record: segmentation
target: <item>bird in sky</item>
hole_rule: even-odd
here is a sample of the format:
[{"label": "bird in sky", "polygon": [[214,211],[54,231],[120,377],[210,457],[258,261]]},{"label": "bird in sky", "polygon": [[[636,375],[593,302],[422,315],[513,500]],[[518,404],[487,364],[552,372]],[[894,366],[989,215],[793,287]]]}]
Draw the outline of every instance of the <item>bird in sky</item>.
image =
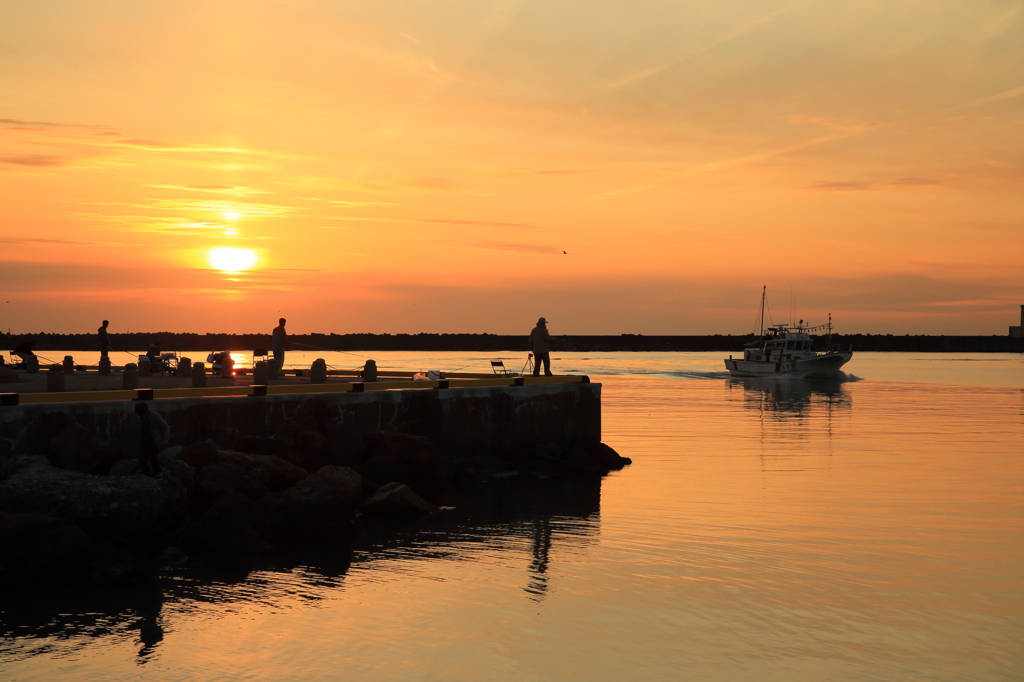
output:
[{"label": "bird in sky", "polygon": [[562,252],[563,254],[567,254],[567,253],[564,249]]}]

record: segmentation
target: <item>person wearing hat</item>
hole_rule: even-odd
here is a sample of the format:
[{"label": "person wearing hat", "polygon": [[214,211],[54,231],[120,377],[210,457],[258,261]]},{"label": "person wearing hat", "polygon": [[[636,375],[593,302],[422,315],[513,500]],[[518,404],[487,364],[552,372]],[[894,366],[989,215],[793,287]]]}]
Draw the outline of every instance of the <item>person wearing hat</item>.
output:
[{"label": "person wearing hat", "polygon": [[530,338],[530,343],[534,358],[534,367],[533,376],[540,376],[541,362],[543,362],[544,366],[545,375],[549,376],[553,375],[550,369],[550,335],[546,327],[546,319],[542,316],[538,321],[536,327],[531,331]]}]

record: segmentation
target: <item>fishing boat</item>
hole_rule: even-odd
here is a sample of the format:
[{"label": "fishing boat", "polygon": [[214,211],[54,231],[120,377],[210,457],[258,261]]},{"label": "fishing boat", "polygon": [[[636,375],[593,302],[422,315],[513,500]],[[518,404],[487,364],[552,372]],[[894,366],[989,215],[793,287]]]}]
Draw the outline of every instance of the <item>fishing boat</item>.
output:
[{"label": "fishing boat", "polygon": [[[764,319],[766,287],[762,294],[760,318],[761,338],[745,345],[742,359],[734,359],[732,355],[723,362],[732,377],[777,377],[786,375],[803,378],[820,377],[836,377],[841,367],[853,358],[852,346],[847,350],[840,350],[838,346],[831,343],[831,313],[827,325],[812,327],[805,326],[802,319],[797,325],[777,324],[764,328]],[[811,334],[826,331],[825,348],[816,350],[812,348],[813,340]]]}]

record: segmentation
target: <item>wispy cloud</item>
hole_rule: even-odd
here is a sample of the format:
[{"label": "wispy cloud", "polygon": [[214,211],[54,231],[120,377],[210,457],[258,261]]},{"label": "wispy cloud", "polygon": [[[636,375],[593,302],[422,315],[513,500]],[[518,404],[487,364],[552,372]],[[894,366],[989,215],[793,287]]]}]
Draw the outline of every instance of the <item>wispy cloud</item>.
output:
[{"label": "wispy cloud", "polygon": [[562,250],[553,247],[529,244],[504,242],[476,242],[464,244],[466,247],[489,250],[493,250],[548,255],[558,255],[562,254]]},{"label": "wispy cloud", "polygon": [[1024,86],[973,100],[972,100],[954,107],[953,110],[957,110],[976,107],[1024,95]]},{"label": "wispy cloud", "polygon": [[705,173],[714,172],[763,160],[776,156],[793,152],[860,134],[872,125],[830,135],[814,138],[783,147],[739,157],[708,163],[688,169],[669,169],[673,175],[669,178],[663,177],[648,182],[607,191],[587,198],[593,199],[602,199],[629,195],[673,184],[687,178],[692,177]]},{"label": "wispy cloud", "polygon": [[251,217],[277,217],[292,214],[300,210],[295,207],[270,204],[250,203],[210,200],[166,199],[155,199],[137,207],[164,210],[189,211],[223,214],[234,214]]},{"label": "wispy cloud", "polygon": [[89,242],[69,240],[34,238],[0,238],[0,243],[9,244],[29,244],[33,243],[71,245],[88,245],[95,244],[98,242]]},{"label": "wispy cloud", "polygon": [[830,130],[853,133],[862,131],[879,125],[874,123],[865,123],[855,124],[848,121],[827,117],[822,117],[802,115],[789,115],[788,119],[790,123],[799,124],[811,124],[820,126]]},{"label": "wispy cloud", "polygon": [[163,217],[132,215],[118,215],[95,213],[76,213],[72,215],[78,218],[117,225],[132,231],[169,233],[188,236],[209,236],[209,230],[222,230],[225,225],[213,223],[196,221],[179,217]]},{"label": "wispy cloud", "polygon": [[509,227],[533,229],[539,229],[539,226],[527,224],[485,221],[478,221],[447,219],[379,217],[341,216],[319,216],[323,218],[348,221],[355,221],[424,224],[444,224],[489,227]]},{"label": "wispy cloud", "polygon": [[901,178],[894,180],[888,184],[899,186],[927,186],[940,184],[939,181],[923,178],[907,177],[905,178]]},{"label": "wispy cloud", "polygon": [[762,17],[755,18],[740,24],[712,38],[707,42],[698,46],[684,54],[630,74],[615,80],[603,86],[600,90],[608,90],[622,87],[638,81],[650,78],[687,62],[707,53],[724,44],[730,42],[795,9],[805,3],[801,2],[794,2],[786,6],[780,7]]},{"label": "wispy cloud", "polygon": [[305,200],[327,203],[338,205],[348,208],[355,208],[371,206],[396,206],[401,204],[390,202],[361,201],[339,200],[334,200],[310,197],[306,197]]},{"label": "wispy cloud", "polygon": [[529,224],[481,221],[454,220],[449,219],[422,219],[418,222],[474,226],[497,227],[510,227],[535,229],[539,226]]},{"label": "wispy cloud", "polygon": [[836,191],[840,192],[849,191],[865,191],[871,189],[872,183],[851,181],[841,181],[837,182],[821,182],[807,185],[808,189],[820,191]]},{"label": "wispy cloud", "polygon": [[247,196],[266,193],[266,191],[257,189],[237,186],[223,186],[209,185],[193,186],[165,185],[160,184],[156,185],[148,185],[149,187],[163,189],[201,192],[218,194],[236,196]]},{"label": "wispy cloud", "polygon": [[23,166],[46,168],[64,166],[69,164],[71,160],[69,157],[53,155],[33,154],[13,155],[15,154],[5,154],[0,156],[0,163]]}]

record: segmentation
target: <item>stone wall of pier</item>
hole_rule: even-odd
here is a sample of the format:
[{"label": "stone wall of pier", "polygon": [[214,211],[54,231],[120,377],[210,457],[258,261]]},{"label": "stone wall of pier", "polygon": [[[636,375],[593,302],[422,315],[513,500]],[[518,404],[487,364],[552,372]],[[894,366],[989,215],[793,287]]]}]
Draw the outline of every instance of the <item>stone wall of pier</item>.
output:
[{"label": "stone wall of pier", "polygon": [[[498,453],[548,442],[567,446],[599,443],[601,436],[600,384],[574,383],[526,386],[332,393],[311,396],[295,394],[257,397],[217,398],[186,398],[150,401],[150,408],[161,415],[171,427],[171,445],[183,445],[209,439],[228,441],[242,436],[273,437],[290,424],[301,423],[327,436],[329,449],[358,453],[365,447],[363,434],[381,431],[426,437],[448,451],[461,452],[476,450]],[[100,440],[132,444],[137,422],[132,401],[34,404],[0,408],[0,438],[7,440],[9,449],[18,438],[48,438],[70,417]],[[39,426],[24,434],[25,425],[32,421]]]}]

